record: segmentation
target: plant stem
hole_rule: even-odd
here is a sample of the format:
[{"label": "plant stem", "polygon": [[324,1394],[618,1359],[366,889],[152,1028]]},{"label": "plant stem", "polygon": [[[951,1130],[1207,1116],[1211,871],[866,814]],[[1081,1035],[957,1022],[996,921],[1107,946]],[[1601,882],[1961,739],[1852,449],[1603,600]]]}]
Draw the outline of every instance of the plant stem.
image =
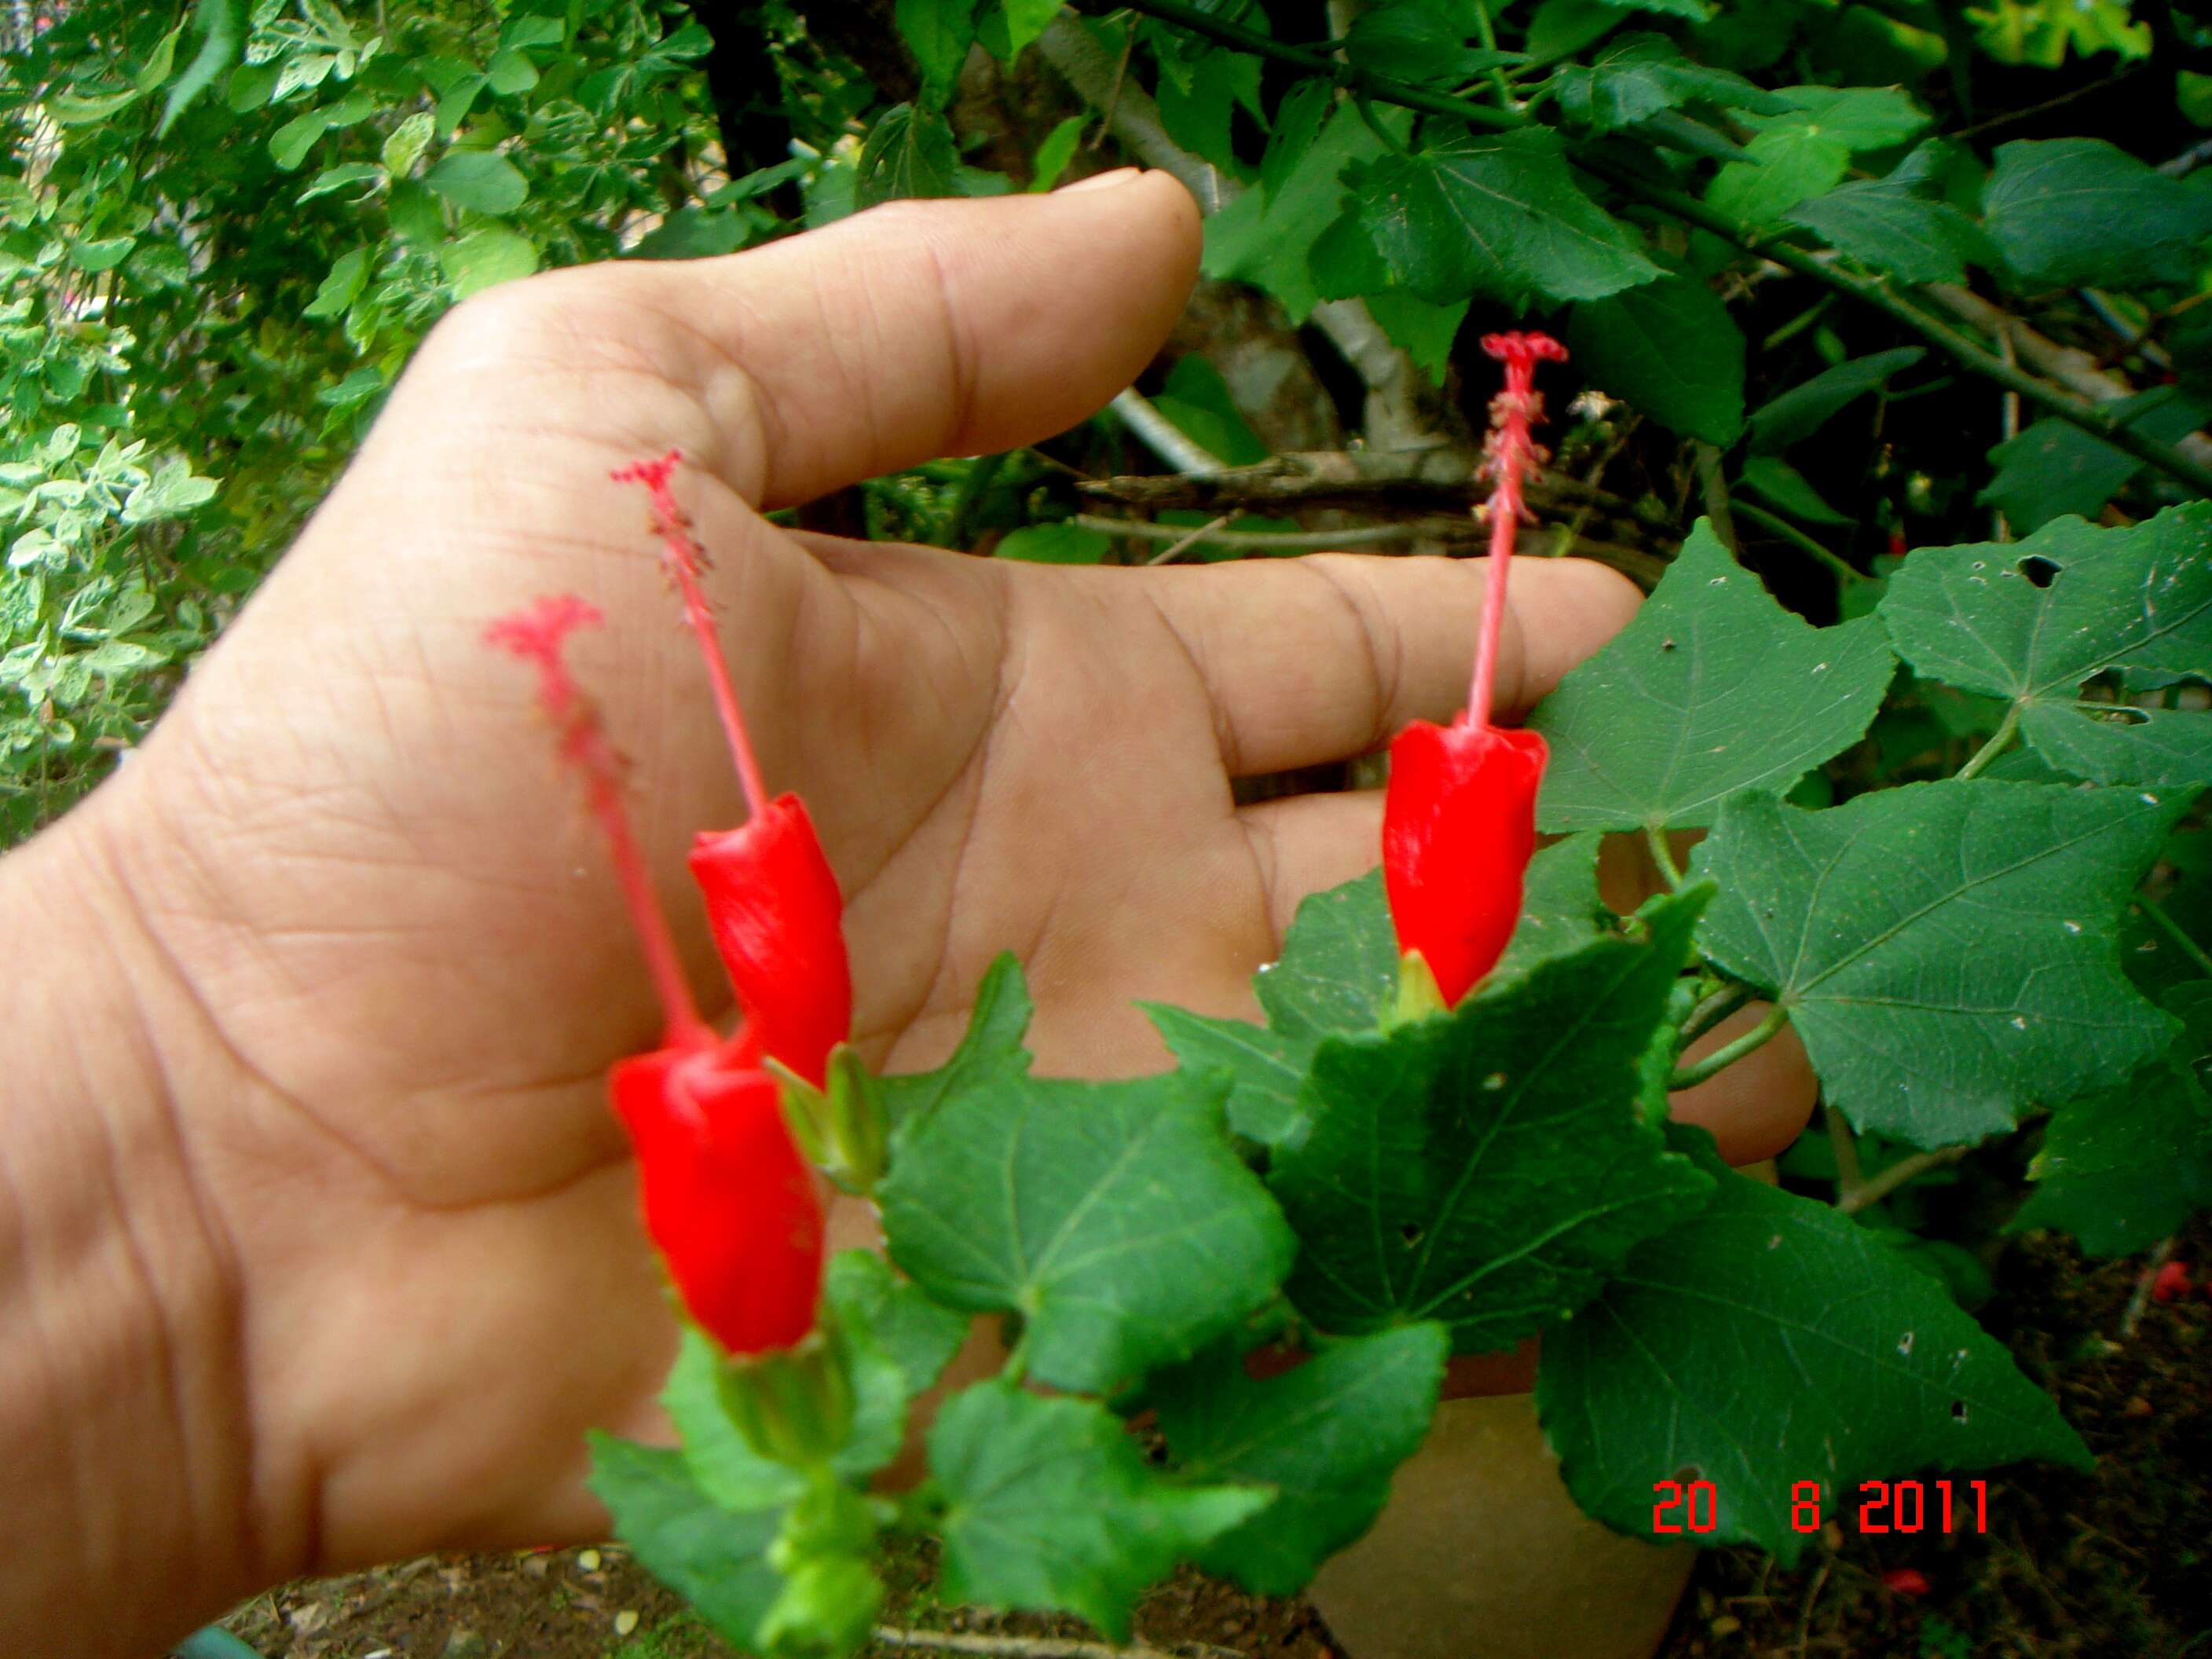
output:
[{"label": "plant stem", "polygon": [[1960,1145],[1919,1153],[1898,1161],[1852,1190],[1840,1195],[1835,1206],[1839,1212],[1850,1215],[1873,1206],[1919,1176],[1961,1160],[1972,1148]]},{"label": "plant stem", "polygon": [[1824,1126],[1829,1138],[1838,1169],[1838,1206],[1853,1201],[1864,1182],[1856,1139],[1849,1123],[1834,1106],[1823,1104]]},{"label": "plant stem", "polygon": [[1727,488],[1718,446],[1701,440],[1693,446],[1705,512],[1719,540],[1732,556],[1741,557],[1741,547],[1733,520],[1730,495]]},{"label": "plant stem", "polygon": [[[1328,550],[1412,539],[1428,533],[1419,525],[1365,526],[1351,530],[1306,532],[1217,531],[1206,526],[1199,538],[1241,550]],[[1192,538],[1192,527],[1079,514],[1072,520],[1080,527],[1110,534],[1173,543]]]},{"label": "plant stem", "polygon": [[1683,872],[1674,860],[1662,827],[1647,824],[1644,829],[1647,845],[1656,867],[1670,890],[1679,890],[1684,878]]},{"label": "plant stem", "polygon": [[1739,496],[1733,499],[1733,510],[1739,515],[1784,538],[1834,573],[1840,580],[1858,584],[1874,580],[1782,517]]},{"label": "plant stem", "polygon": [[2021,705],[2016,702],[2008,707],[1998,727],[1987,742],[1964,763],[1954,775],[1958,780],[1968,780],[1977,776],[1998,757],[2011,743],[2019,728],[2021,720]]},{"label": "plant stem", "polygon": [[[1498,40],[1488,0],[1474,0],[1474,12],[1479,37],[1485,49],[1493,54],[1498,51]],[[1493,64],[1490,70],[1491,80],[1502,106],[1510,111],[1519,109],[1502,64]]]},{"label": "plant stem", "polygon": [[2148,918],[2181,949],[2185,954],[2209,976],[2212,976],[2212,953],[2209,953],[2175,921],[2159,902],[2144,895],[2138,895],[2136,901]]},{"label": "plant stem", "polygon": [[1242,515],[1240,509],[1231,509],[1194,530],[1146,562],[1152,566],[1172,562],[1183,553],[1227,526]]},{"label": "plant stem", "polygon": [[1695,1007],[1682,1028],[1681,1041],[1685,1045],[1702,1036],[1746,1005],[1754,994],[1753,988],[1747,984],[1738,982],[1726,985]]},{"label": "plant stem", "polygon": [[1133,386],[1115,396],[1110,407],[1139,441],[1178,473],[1201,476],[1222,471],[1223,463],[1175,426]]},{"label": "plant stem", "polygon": [[[2212,495],[2212,468],[2112,418],[2018,369],[1891,291],[1885,284],[1838,271],[1814,254],[1778,240],[1684,192],[1662,185],[1588,145],[1569,145],[1571,161],[1631,197],[1884,313],[1968,368],[2207,495]],[[1529,125],[1522,117],[1455,95],[1425,91],[1269,38],[1175,0],[1121,0],[1121,8],[1158,18],[1254,55],[1356,82],[1370,97],[1417,111],[1448,116],[1495,132]],[[1680,137],[1678,127],[1668,126],[1664,136]],[[1660,122],[1644,124],[1662,137]]]},{"label": "plant stem", "polygon": [[1703,1059],[1674,1071],[1667,1085],[1669,1093],[1690,1088],[1711,1078],[1758,1048],[1776,1036],[1788,1022],[1787,1009],[1778,1003],[1752,1029]]}]

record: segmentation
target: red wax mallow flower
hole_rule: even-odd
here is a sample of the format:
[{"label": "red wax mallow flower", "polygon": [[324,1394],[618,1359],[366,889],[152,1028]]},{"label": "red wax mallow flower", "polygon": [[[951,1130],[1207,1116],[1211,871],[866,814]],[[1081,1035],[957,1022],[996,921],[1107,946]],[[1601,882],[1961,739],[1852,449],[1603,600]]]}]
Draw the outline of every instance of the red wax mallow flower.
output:
[{"label": "red wax mallow flower", "polygon": [[2160,1265],[2153,1278],[2151,1296],[2158,1302],[2166,1303],[2187,1296],[2193,1287],[2188,1275],[2188,1263],[2169,1259]]},{"label": "red wax mallow flower", "polygon": [[1526,866],[1534,849],[1534,802],[1549,750],[1540,734],[1498,727],[1491,720],[1498,642],[1515,536],[1526,514],[1522,492],[1525,476],[1547,457],[1529,434],[1543,408],[1533,379],[1539,360],[1565,361],[1565,349],[1545,334],[1516,332],[1484,337],[1483,349],[1504,364],[1505,386],[1493,400],[1485,468],[1494,486],[1486,507],[1491,536],[1486,589],[1468,707],[1451,726],[1412,721],[1393,743],[1383,826],[1384,884],[1401,951],[1421,960],[1447,1007],[1455,1005],[1497,963],[1517,923],[1522,905]]},{"label": "red wax mallow flower", "polygon": [[637,1153],[645,1224],[693,1319],[732,1356],[754,1356],[793,1348],[815,1329],[824,1261],[823,1214],[814,1178],[787,1124],[781,1082],[763,1064],[771,1059],[817,1085],[850,1025],[851,993],[838,888],[804,807],[793,795],[767,800],[697,578],[700,557],[669,487],[678,457],[673,453],[614,475],[647,483],[688,617],[698,636],[752,816],[741,830],[702,836],[692,859],[744,1018],[733,1036],[720,1038],[700,1016],[627,817],[621,790],[622,762],[564,660],[568,635],[602,619],[594,607],[574,595],[551,598],[490,625],[485,637],[537,666],[539,704],[557,728],[559,755],[582,776],[665,1015],[659,1047],[618,1063],[609,1074],[612,1102]]},{"label": "red wax mallow flower", "polygon": [[1915,1597],[1925,1596],[1930,1592],[1930,1583],[1923,1572],[1913,1567],[1887,1569],[1880,1576],[1884,1585],[1893,1592]]},{"label": "red wax mallow flower", "polygon": [[702,893],[714,936],[748,1024],[758,1029],[763,1052],[817,1087],[823,1085],[830,1051],[849,1035],[853,1009],[849,961],[842,934],[842,896],[804,804],[793,793],[768,800],[698,577],[705,559],[671,485],[680,453],[617,469],[615,481],[641,483],[649,494],[655,529],[663,540],[665,564],[681,596],[687,620],[700,642],[716,703],[750,811],[747,823],[736,830],[698,834],[689,863]]}]

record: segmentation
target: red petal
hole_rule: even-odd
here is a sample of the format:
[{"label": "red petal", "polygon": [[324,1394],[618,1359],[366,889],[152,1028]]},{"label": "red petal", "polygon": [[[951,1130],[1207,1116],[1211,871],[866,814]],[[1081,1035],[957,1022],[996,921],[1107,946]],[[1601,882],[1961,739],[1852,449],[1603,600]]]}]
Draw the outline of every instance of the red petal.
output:
[{"label": "red petal", "polygon": [[785,793],[738,830],[699,836],[690,856],[690,866],[702,892],[713,933],[747,1020],[757,1024],[764,1052],[817,1085],[823,1084],[830,1050],[851,1033],[852,991],[838,885],[802,801]]},{"label": "red petal", "polygon": [[823,1218],[814,1181],[786,1129],[773,1077],[734,1065],[731,1051],[663,1049],[622,1061],[610,1073],[613,1103],[636,1149],[646,1226],[693,1318],[730,1352],[741,1355],[792,1346],[813,1329],[823,1273]]},{"label": "red petal", "polygon": [[1448,1006],[1455,1004],[1497,962],[1520,918],[1527,865],[1534,849],[1534,800],[1549,751],[1540,734],[1462,722],[1448,727],[1415,720],[1394,742],[1382,829],[1386,890],[1401,950],[1422,953]]},{"label": "red petal", "polygon": [[2188,1263],[2169,1260],[2160,1267],[2153,1279],[2152,1294],[2155,1300],[2163,1303],[2187,1295],[2192,1287],[2188,1276]]},{"label": "red petal", "polygon": [[1887,1570],[1881,1574],[1882,1583],[1893,1592],[1913,1596],[1923,1596],[1929,1594],[1931,1587],[1929,1582],[1919,1570],[1907,1567]]}]

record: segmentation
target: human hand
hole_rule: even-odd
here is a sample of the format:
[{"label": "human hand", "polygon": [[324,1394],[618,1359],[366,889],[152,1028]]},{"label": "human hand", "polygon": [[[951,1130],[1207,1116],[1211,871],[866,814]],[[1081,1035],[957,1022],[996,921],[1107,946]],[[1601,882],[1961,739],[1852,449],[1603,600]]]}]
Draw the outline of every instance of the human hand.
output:
[{"label": "human hand", "polygon": [[[581,1489],[583,1429],[649,1431],[674,1332],[635,1215],[635,1177],[601,1083],[608,1064],[655,1041],[659,1018],[589,823],[547,754],[526,676],[481,645],[485,621],[547,591],[582,592],[610,618],[573,656],[634,764],[632,805],[695,978],[728,1003],[682,861],[691,832],[743,816],[701,672],[659,576],[640,498],[605,481],[610,467],[678,445],[695,463],[678,489],[716,565],[708,580],[769,787],[805,795],[844,888],[862,1051],[891,1071],[933,1063],[955,1041],[987,961],[1011,947],[1028,966],[1041,1070],[1108,1075],[1163,1063],[1136,997],[1239,1013],[1300,896],[1374,864],[1380,799],[1316,795],[1239,809],[1230,780],[1366,750],[1410,717],[1447,718],[1464,696],[1480,578],[1469,563],[1341,556],[1201,568],[1064,570],[782,532],[761,514],[937,454],[990,452],[1045,436],[1085,416],[1145,366],[1181,307],[1195,270],[1196,210],[1174,183],[1152,174],[1042,198],[897,206],[732,258],[574,270],[491,290],[436,329],[350,470],[138,756],[54,834],[88,881],[149,1034],[148,1091],[187,1171],[188,1249],[222,1265],[208,1398],[236,1402],[250,1427],[211,1446],[252,1522],[227,1541],[253,1582],[425,1551],[581,1536],[601,1518]],[[1500,701],[1524,708],[1626,620],[1634,594],[1617,575],[1572,560],[1516,568]],[[1724,1073],[1702,1109],[1739,1159],[1786,1142],[1809,1101],[1784,1059]]]}]

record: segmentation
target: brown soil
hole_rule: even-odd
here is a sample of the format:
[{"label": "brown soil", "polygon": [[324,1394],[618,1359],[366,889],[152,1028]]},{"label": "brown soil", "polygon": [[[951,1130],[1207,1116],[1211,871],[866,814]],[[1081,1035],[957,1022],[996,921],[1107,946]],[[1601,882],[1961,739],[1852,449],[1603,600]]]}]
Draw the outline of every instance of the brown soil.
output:
[{"label": "brown soil", "polygon": [[[2212,1394],[2203,1373],[2212,1346],[2212,1303],[2204,1296],[2148,1306],[2135,1331],[2118,1340],[2142,1260],[2087,1264],[2064,1241],[2033,1237],[2006,1253],[1991,1322],[2031,1372],[2048,1382],[2100,1462],[2093,1476],[2027,1467],[1990,1483],[1987,1534],[1863,1536],[1831,1526],[1824,1548],[1787,1573],[1754,1550],[1711,1551],[1702,1559],[1659,1659],[1771,1659],[1819,1654],[1866,1659],[2212,1659]],[[289,1585],[239,1609],[228,1627],[272,1659],[720,1659],[727,1653],[617,1548],[524,1555],[427,1559],[351,1577]],[[1158,1648],[1225,1649],[1261,1659],[1334,1659],[1327,1627],[1303,1602],[1259,1600],[1189,1572],[1156,1590],[1138,1613],[1138,1639]],[[908,1627],[1087,1636],[1074,1621],[993,1617],[935,1603],[926,1553],[895,1560],[887,1622]],[[2199,1219],[2174,1251],[2197,1277],[2212,1277],[2212,1219]],[[1923,1597],[1886,1588],[1881,1573],[1916,1568],[1930,1585]]]}]

